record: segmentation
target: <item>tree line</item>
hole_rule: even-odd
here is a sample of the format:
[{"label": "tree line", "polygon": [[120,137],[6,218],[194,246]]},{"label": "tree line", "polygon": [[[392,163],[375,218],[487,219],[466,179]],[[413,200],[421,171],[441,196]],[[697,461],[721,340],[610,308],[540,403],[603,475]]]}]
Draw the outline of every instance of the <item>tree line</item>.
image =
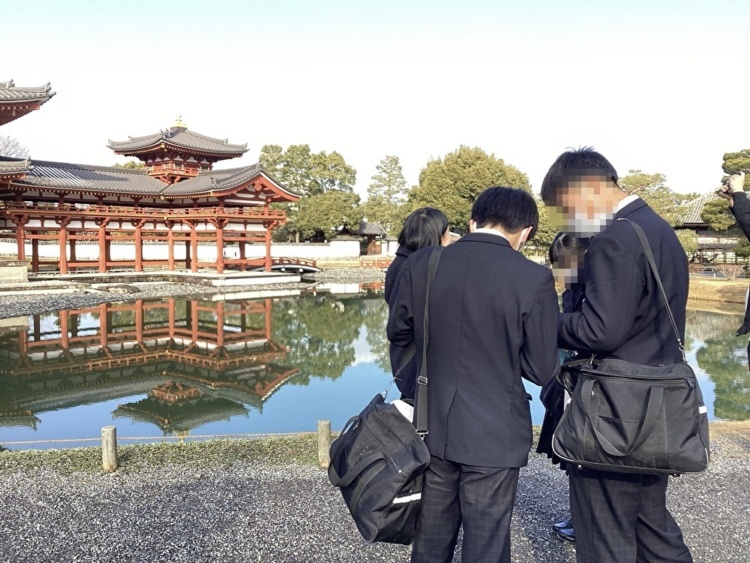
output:
[{"label": "tree line", "polygon": [[[311,153],[309,145],[292,145],[285,149],[277,145],[266,145],[261,149],[260,164],[274,179],[302,196],[298,203],[281,205],[289,212],[289,222],[275,233],[278,240],[326,240],[342,229],[355,230],[363,219],[381,224],[390,235],[397,235],[407,215],[419,207],[428,206],[439,208],[445,213],[453,230],[467,232],[471,206],[480,192],[489,186],[502,185],[524,189],[533,195],[528,176],[516,167],[477,147],[461,146],[443,157],[430,159],[422,169],[416,185],[408,186],[398,156],[387,155],[379,162],[367,190],[367,199],[363,202],[353,190],[357,173],[338,152]],[[623,189],[642,198],[673,226],[680,224],[688,202],[698,194],[681,194],[668,187],[665,174],[630,170],[619,182]],[[557,231],[549,220],[544,204],[535,195],[540,215],[539,230],[528,251],[545,254]]]}]

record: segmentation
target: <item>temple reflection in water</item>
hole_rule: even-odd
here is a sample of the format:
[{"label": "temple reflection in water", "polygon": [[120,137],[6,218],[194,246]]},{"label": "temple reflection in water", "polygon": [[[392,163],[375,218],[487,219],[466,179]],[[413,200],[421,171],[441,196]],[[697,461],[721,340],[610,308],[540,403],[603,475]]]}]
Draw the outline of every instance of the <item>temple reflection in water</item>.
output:
[{"label": "temple reflection in water", "polygon": [[39,422],[38,414],[77,406],[145,395],[142,399],[121,404],[113,412],[114,417],[149,422],[159,427],[164,434],[183,434],[205,423],[248,414],[250,408],[261,410],[265,401],[299,369],[287,364],[288,348],[272,339],[272,303],[271,299],[233,302],[170,300],[156,302],[138,301],[120,304],[102,304],[93,308],[61,311],[52,315],[31,317],[27,328],[0,335],[0,426],[24,426],[35,428]]}]

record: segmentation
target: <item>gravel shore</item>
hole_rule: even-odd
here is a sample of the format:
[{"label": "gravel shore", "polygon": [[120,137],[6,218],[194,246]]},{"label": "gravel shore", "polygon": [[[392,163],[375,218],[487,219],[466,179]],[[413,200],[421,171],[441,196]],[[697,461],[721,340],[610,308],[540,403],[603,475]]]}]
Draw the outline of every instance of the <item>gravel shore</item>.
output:
[{"label": "gravel shore", "polygon": [[55,282],[33,283],[23,284],[28,291],[43,287],[42,293],[3,292],[3,288],[0,284],[0,319],[47,313],[52,311],[92,307],[105,302],[126,302],[141,299],[160,299],[172,297],[198,298],[227,293],[256,292],[262,290],[291,289],[303,289],[312,287],[316,283],[334,282],[341,283],[384,281],[384,271],[375,269],[341,268],[339,269],[328,269],[311,276],[305,276],[305,281],[294,284],[270,284],[246,286],[215,287],[184,282],[109,284],[101,284],[94,286],[82,284],[59,283],[60,290],[56,289]]},{"label": "gravel shore", "polygon": [[[12,562],[135,562],[251,562],[404,562],[409,560],[410,547],[365,543],[357,533],[338,491],[329,485],[325,472],[309,464],[266,462],[223,453],[221,458],[180,464],[139,465],[134,462],[140,449],[129,450],[130,466],[108,476],[93,471],[73,472],[45,469],[44,458],[56,453],[0,453],[0,531],[0,560]],[[750,425],[713,424],[713,460],[708,474],[673,479],[669,491],[669,503],[696,561],[716,563],[747,561],[750,548],[747,531],[750,520],[750,479],[746,467],[750,446]],[[512,528],[513,562],[574,562],[574,548],[556,539],[549,526],[568,512],[566,476],[540,456],[532,455],[529,465],[522,470]],[[3,463],[3,458],[23,459],[28,454],[32,467],[21,471],[17,463]]]}]

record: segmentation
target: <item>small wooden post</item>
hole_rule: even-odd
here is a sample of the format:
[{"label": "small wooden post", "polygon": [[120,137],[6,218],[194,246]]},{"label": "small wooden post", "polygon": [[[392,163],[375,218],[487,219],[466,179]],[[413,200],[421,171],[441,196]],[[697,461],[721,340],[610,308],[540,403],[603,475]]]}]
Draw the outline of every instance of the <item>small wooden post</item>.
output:
[{"label": "small wooden post", "polygon": [[106,426],[101,428],[102,448],[102,464],[104,472],[114,472],[118,466],[117,451],[116,426]]},{"label": "small wooden post", "polygon": [[328,420],[320,420],[317,427],[318,447],[318,457],[321,468],[328,469],[330,462],[329,452],[331,444],[331,422]]}]

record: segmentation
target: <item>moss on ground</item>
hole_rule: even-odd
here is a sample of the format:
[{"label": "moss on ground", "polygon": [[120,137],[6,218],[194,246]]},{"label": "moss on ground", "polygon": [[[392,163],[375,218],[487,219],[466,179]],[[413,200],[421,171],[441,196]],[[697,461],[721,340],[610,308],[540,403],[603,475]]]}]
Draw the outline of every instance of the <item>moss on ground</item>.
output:
[{"label": "moss on ground", "polygon": [[[240,440],[215,440],[196,442],[131,445],[118,447],[119,471],[135,471],[147,466],[162,466],[171,465],[213,467],[230,466],[237,462],[253,462],[271,465],[286,464],[317,464],[317,437],[313,433],[304,435]],[[0,473],[50,470],[65,474],[76,472],[101,473],[102,453],[99,447],[53,450],[37,450],[5,451],[0,453]]]},{"label": "moss on ground", "polygon": [[[272,465],[296,464],[317,465],[317,437],[314,433],[301,435],[272,437],[260,439],[215,440],[180,443],[160,443],[122,446],[118,448],[119,472],[134,472],[147,467],[179,466],[208,468],[217,467],[228,467],[239,462]],[[53,450],[0,451],[0,474],[46,470],[68,475],[76,472],[101,473],[101,447]],[[711,422],[712,453],[723,457],[735,457],[746,459],[750,452],[750,421],[737,422]],[[538,441],[539,426],[534,426],[534,444]]]}]

